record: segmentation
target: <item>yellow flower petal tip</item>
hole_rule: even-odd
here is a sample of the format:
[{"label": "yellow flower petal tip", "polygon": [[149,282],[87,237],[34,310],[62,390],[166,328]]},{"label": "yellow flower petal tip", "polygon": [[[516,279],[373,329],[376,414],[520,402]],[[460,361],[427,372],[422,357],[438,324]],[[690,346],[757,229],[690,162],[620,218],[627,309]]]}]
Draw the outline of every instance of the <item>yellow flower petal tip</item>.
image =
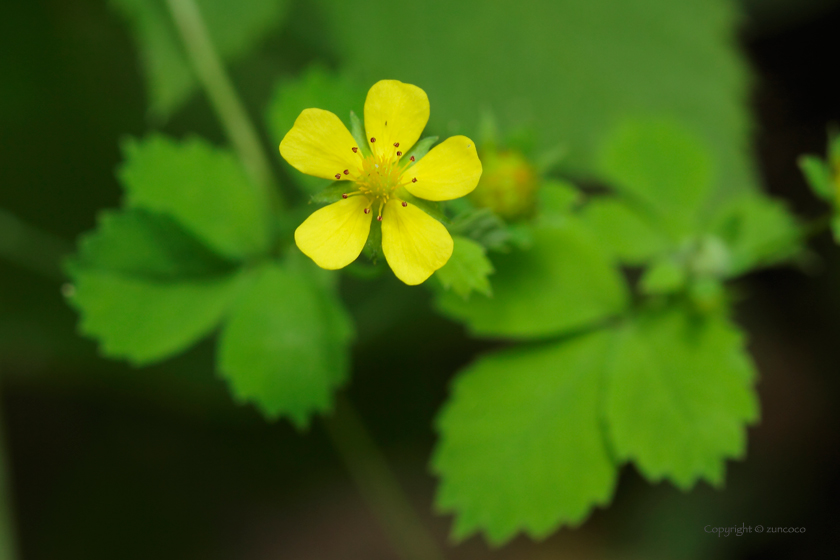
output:
[{"label": "yellow flower petal tip", "polygon": [[343,268],[358,258],[368,238],[373,216],[382,223],[382,250],[389,265],[400,280],[409,285],[421,284],[450,259],[454,242],[445,227],[418,207],[399,197],[403,187],[415,197],[435,201],[449,200],[466,195],[476,187],[482,172],[474,143],[468,137],[456,136],[443,142],[417,161],[408,152],[421,136],[429,117],[429,102],[426,93],[419,87],[394,80],[383,80],[373,85],[367,96],[364,112],[367,141],[372,153],[368,156],[336,115],[320,109],[305,109],[280,144],[280,153],[290,164],[301,172],[319,177],[350,182],[342,199],[315,212],[296,229],[295,236],[296,245],[320,267],[333,270]]}]

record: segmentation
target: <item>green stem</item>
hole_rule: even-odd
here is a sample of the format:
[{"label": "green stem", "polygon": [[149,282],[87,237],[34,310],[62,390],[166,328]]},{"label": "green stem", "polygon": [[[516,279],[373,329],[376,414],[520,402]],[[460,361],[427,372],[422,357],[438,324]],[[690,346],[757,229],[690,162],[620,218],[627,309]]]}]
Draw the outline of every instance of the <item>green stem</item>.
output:
[{"label": "green stem", "polygon": [[0,258],[10,261],[32,271],[54,280],[62,280],[61,262],[64,257],[72,252],[72,247],[62,240],[39,230],[23,222],[7,211],[0,209]]},{"label": "green stem", "polygon": [[15,560],[18,556],[18,552],[16,536],[16,524],[14,520],[14,514],[11,483],[8,468],[7,454],[5,442],[5,427],[3,422],[2,393],[0,393],[0,560]]},{"label": "green stem", "polygon": [[239,156],[259,188],[263,190],[268,199],[276,206],[282,206],[280,194],[274,185],[273,175],[269,161],[262,149],[259,137],[215,49],[195,0],[166,0],[196,75],[203,86],[220,121]]},{"label": "green stem", "polygon": [[402,560],[444,560],[444,555],[415,512],[394,474],[390,469],[386,459],[369,434],[352,404],[345,396],[339,395],[337,399],[335,415],[324,419],[324,426],[336,449],[339,453],[363,498],[376,516]]}]

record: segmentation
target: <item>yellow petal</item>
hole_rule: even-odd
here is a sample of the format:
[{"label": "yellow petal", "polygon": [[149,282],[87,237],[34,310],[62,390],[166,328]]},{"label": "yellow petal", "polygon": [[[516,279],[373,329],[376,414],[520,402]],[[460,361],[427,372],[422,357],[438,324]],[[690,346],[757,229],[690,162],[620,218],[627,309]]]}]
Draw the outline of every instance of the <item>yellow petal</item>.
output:
[{"label": "yellow petal", "polygon": [[418,162],[406,170],[403,178],[407,189],[412,195],[428,200],[437,201],[450,200],[462,197],[474,190],[481,176],[482,166],[477,154],[474,142],[465,136],[454,136],[435,147]]},{"label": "yellow petal", "polygon": [[328,179],[336,180],[336,175],[340,175],[342,179],[349,179],[344,171],[348,169],[351,173],[359,168],[361,163],[361,156],[353,151],[358,145],[340,119],[331,112],[319,109],[304,109],[296,120],[293,127],[284,137],[279,147],[282,157],[296,169],[306,174]]},{"label": "yellow petal", "polygon": [[433,273],[448,261],[453,251],[453,240],[443,225],[415,206],[410,204],[404,207],[399,199],[393,199],[387,203],[383,213],[382,230],[382,248],[387,261],[397,277],[408,285],[416,285],[422,283]]},{"label": "yellow petal", "polygon": [[364,210],[368,205],[368,200],[363,196],[356,195],[329,205],[315,212],[295,230],[295,240],[298,247],[319,266],[325,269],[332,270],[343,268],[355,260],[361,252],[368,238],[371,222],[371,214],[365,214]]},{"label": "yellow petal", "polygon": [[[419,138],[429,119],[430,110],[428,98],[425,92],[419,87],[394,80],[382,80],[373,85],[367,95],[364,110],[365,128],[370,146],[374,154],[383,157],[390,157],[398,151],[406,153]],[[375,143],[370,139],[375,138]]]}]

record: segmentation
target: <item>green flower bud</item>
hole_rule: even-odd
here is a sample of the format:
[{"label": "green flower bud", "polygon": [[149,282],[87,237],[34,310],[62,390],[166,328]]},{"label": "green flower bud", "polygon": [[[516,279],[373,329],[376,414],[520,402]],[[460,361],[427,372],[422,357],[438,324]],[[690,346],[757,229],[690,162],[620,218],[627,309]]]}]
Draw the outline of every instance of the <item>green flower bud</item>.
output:
[{"label": "green flower bud", "polygon": [[483,167],[483,171],[479,184],[470,196],[471,200],[478,206],[489,208],[495,213],[505,219],[514,220],[530,216],[534,211],[538,186],[538,176],[533,167],[520,152],[511,150],[497,151],[493,150],[484,152],[480,155]]}]

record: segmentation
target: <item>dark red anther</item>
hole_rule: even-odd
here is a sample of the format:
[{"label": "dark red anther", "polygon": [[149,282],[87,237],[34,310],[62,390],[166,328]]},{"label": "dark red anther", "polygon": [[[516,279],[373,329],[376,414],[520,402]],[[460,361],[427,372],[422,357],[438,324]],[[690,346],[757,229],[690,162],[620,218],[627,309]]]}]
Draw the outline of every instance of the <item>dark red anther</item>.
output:
[{"label": "dark red anther", "polygon": [[358,147],[352,147],[352,151],[355,153],[359,152],[358,151]]},{"label": "dark red anther", "polygon": [[375,143],[376,141],[377,140],[373,137],[371,137],[370,140],[371,143]]},{"label": "dark red anther", "polygon": [[346,169],[343,171],[344,175],[349,175],[349,170]]},{"label": "dark red anther", "polygon": [[414,178],[412,178],[412,183],[416,183],[417,181],[416,177]]},{"label": "dark red anther", "polygon": [[345,199],[349,198],[347,193],[343,193],[345,194],[342,194],[342,198]]},{"label": "dark red anther", "polygon": [[381,222],[382,221],[382,217],[380,214],[377,218],[377,220]]},{"label": "dark red anther", "polygon": [[403,207],[407,207],[408,205],[409,204],[405,201],[403,201],[402,204]]},{"label": "dark red anther", "polygon": [[370,208],[365,208],[364,211],[365,214],[369,214],[371,210]]},{"label": "dark red anther", "polygon": [[410,159],[411,162],[414,162],[415,160],[415,156],[411,156]]},{"label": "dark red anther", "polygon": [[402,155],[402,152],[401,151],[397,151],[396,154],[398,157]]},{"label": "dark red anther", "polygon": [[336,180],[340,180],[341,178],[341,174],[336,174],[335,176]]},{"label": "dark red anther", "polygon": [[395,142],[397,143],[394,143],[394,147],[399,147],[399,142]]}]

